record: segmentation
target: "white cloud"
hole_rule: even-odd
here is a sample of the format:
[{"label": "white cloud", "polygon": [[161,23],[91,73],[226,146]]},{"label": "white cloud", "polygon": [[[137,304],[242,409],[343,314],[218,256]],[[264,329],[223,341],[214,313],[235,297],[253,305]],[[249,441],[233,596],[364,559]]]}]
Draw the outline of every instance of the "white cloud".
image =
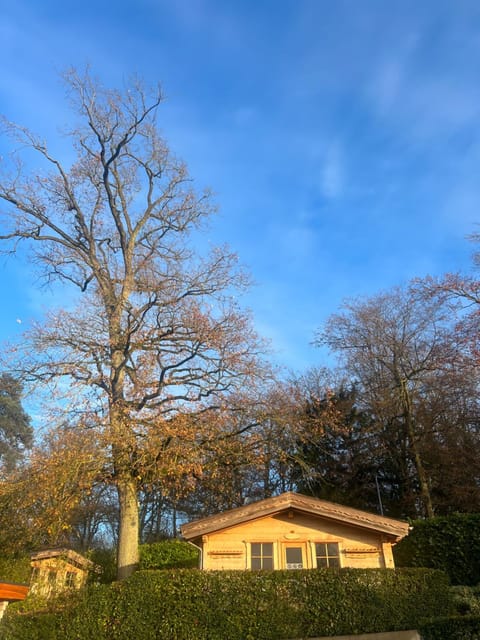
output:
[{"label": "white cloud", "polygon": [[377,113],[385,117],[390,111],[404,108],[406,99],[410,98],[408,83],[411,73],[411,69],[414,65],[414,58],[420,39],[417,34],[411,34],[399,47],[390,49],[389,53],[385,51],[379,62],[373,66],[370,80],[367,91]]},{"label": "white cloud", "polygon": [[[467,72],[459,72],[458,66],[451,68],[440,65],[436,59],[425,57],[425,51],[420,37],[416,35],[410,37],[405,44],[392,52],[372,69],[372,76],[367,89],[367,99],[375,116],[382,118],[383,122],[403,129],[403,135],[417,141],[424,142],[433,138],[447,136],[459,129],[477,121],[480,111],[480,91],[477,86],[476,79]],[[476,55],[480,53],[477,46]]]},{"label": "white cloud", "polygon": [[337,141],[328,147],[322,171],[321,180],[321,184],[322,194],[329,199],[337,198],[342,195],[344,189],[345,179],[345,165],[341,146]]}]

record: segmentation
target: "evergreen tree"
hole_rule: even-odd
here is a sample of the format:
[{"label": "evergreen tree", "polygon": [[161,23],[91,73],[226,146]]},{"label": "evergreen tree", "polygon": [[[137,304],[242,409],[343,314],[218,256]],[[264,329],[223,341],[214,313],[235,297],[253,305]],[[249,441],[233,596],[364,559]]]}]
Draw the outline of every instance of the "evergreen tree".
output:
[{"label": "evergreen tree", "polygon": [[20,382],[9,374],[5,373],[0,376],[0,466],[4,472],[11,471],[21,458],[25,450],[31,447],[33,439],[33,431],[30,422],[30,418],[22,406],[22,386]]}]

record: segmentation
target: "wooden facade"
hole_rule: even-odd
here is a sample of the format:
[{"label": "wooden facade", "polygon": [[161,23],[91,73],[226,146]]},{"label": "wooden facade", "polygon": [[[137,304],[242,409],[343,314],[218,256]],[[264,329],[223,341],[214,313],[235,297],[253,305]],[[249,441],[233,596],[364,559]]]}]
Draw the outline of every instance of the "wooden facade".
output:
[{"label": "wooden facade", "polygon": [[409,529],[408,523],[294,493],[289,492],[181,526],[183,537],[201,550],[200,567],[207,570],[284,569],[307,569],[321,567],[394,568],[392,546],[406,535]]},{"label": "wooden facade", "polygon": [[69,589],[80,589],[86,582],[89,571],[95,569],[94,563],[78,553],[69,549],[52,549],[35,553],[31,557],[32,574],[31,583],[31,589],[32,593],[40,594],[47,597]]}]

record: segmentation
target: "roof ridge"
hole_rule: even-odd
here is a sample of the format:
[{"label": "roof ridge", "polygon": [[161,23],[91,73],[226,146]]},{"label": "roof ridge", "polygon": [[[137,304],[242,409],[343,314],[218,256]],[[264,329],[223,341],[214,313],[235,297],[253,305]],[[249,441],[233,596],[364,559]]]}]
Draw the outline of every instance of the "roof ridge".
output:
[{"label": "roof ridge", "polygon": [[408,523],[384,516],[371,513],[355,508],[289,491],[281,494],[250,503],[182,525],[181,530],[185,538],[192,538],[235,525],[291,508],[303,509],[314,515],[338,520],[342,519],[350,524],[376,529],[397,537],[403,537],[408,531]]}]

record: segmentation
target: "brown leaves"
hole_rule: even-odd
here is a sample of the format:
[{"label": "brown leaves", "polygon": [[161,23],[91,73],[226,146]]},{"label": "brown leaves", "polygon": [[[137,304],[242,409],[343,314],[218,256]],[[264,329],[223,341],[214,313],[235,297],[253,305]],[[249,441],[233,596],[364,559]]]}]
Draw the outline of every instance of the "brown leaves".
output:
[{"label": "brown leaves", "polygon": [[5,508],[0,511],[4,526],[12,527],[12,507],[17,513],[16,527],[24,530],[17,537],[14,544],[57,545],[67,540],[75,510],[84,496],[99,478],[103,466],[102,451],[97,442],[94,433],[80,429],[57,429],[51,431],[46,437],[42,445],[34,449],[28,464],[10,476],[0,487],[0,500]]}]

